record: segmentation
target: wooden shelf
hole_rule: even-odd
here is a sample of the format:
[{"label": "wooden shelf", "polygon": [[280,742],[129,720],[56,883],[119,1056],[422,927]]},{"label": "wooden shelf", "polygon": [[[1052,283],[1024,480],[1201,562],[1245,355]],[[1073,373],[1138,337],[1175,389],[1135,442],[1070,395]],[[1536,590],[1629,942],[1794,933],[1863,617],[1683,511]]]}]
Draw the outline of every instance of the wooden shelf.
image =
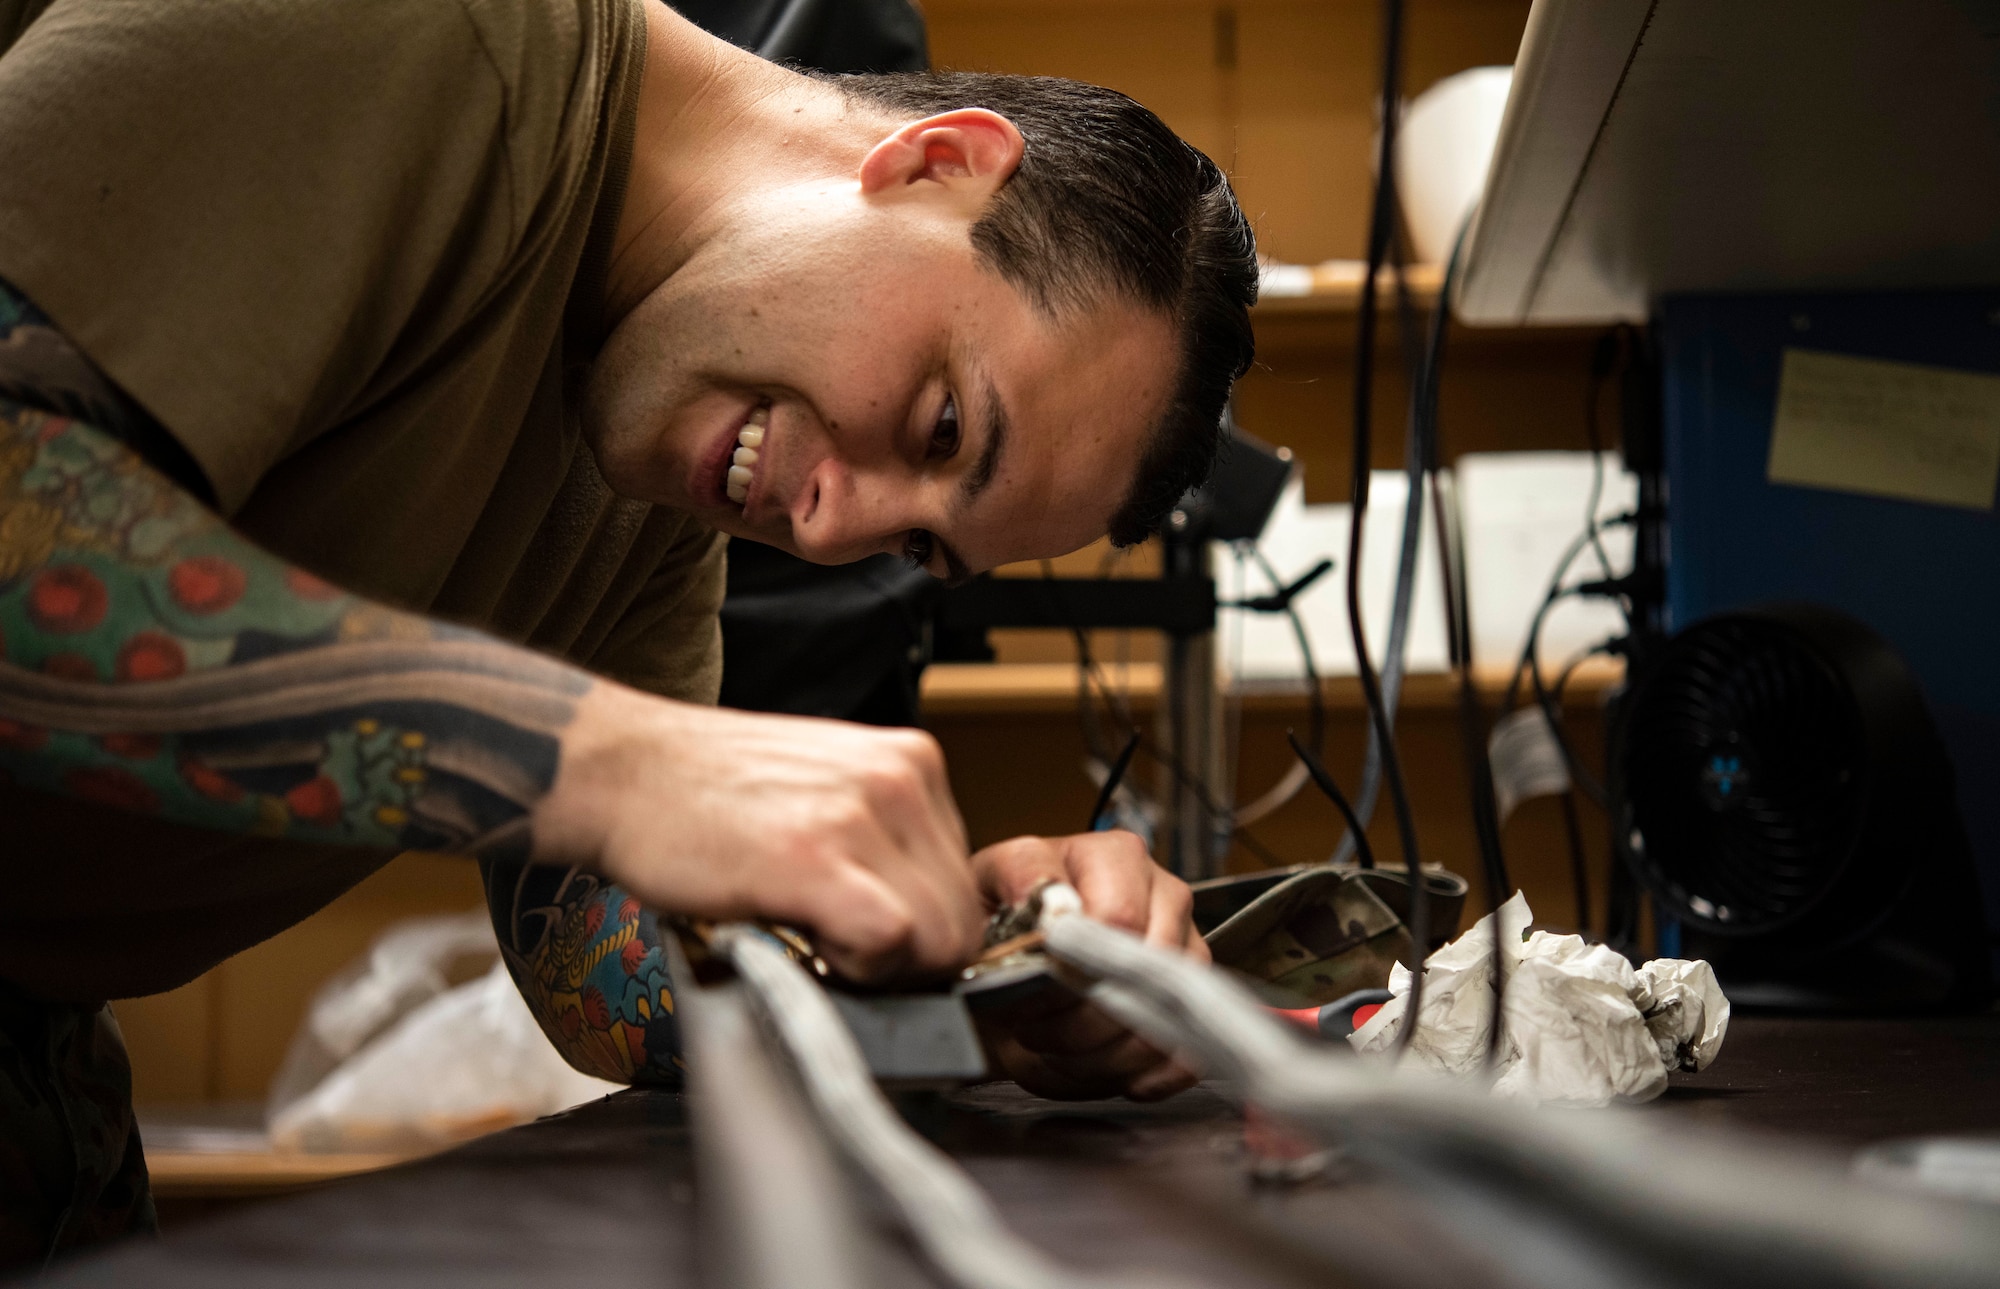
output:
[{"label": "wooden shelf", "polygon": [[[1076,707],[1081,669],[1074,663],[952,663],[931,665],[924,673],[921,692],[923,712],[932,716],[1066,713]],[[1159,700],[1163,673],[1159,663],[1102,664],[1103,682],[1141,710],[1151,710]],[[1566,707],[1592,706],[1624,679],[1622,660],[1592,659],[1578,668],[1565,694]],[[1401,707],[1408,712],[1450,711],[1457,704],[1456,686],[1444,674],[1424,673],[1406,677]],[[1301,684],[1259,682],[1241,691],[1245,711],[1304,711],[1305,695]],[[1329,712],[1360,712],[1363,705],[1359,681],[1350,675],[1323,679],[1322,692]],[[1508,678],[1507,669],[1483,669],[1476,679],[1483,699],[1490,704],[1504,694]]]},{"label": "wooden shelf", "polygon": [[424,1154],[312,1154],[264,1151],[209,1152],[147,1149],[147,1164],[154,1193],[166,1198],[217,1198],[282,1193],[390,1167]]},{"label": "wooden shelf", "polygon": [[[1365,262],[1357,260],[1334,260],[1311,266],[1283,266],[1266,278],[1266,286],[1255,309],[1257,318],[1297,313],[1333,315],[1358,313],[1364,292]],[[1405,277],[1414,305],[1427,310],[1436,304],[1444,272],[1439,265],[1419,264],[1406,267]],[[1395,277],[1386,268],[1377,279],[1377,305],[1385,310],[1395,308]],[[1310,289],[1304,292],[1285,289],[1287,278],[1310,277]]]},{"label": "wooden shelf", "polygon": [[160,1198],[175,1200],[240,1198],[287,1192],[386,1168],[434,1153],[444,1146],[396,1151],[313,1153],[275,1149],[263,1127],[264,1109],[261,1101],[216,1102],[140,1105],[137,1113],[153,1190]]},{"label": "wooden shelf", "polygon": [[[1284,290],[1283,278],[1270,283],[1251,313],[1261,354],[1342,350],[1353,346],[1366,268],[1361,261],[1335,260],[1312,266],[1286,266],[1283,272],[1295,280],[1309,274],[1310,288],[1303,292]],[[1451,329],[1452,350],[1589,345],[1603,328],[1537,325],[1511,326],[1474,326],[1454,320]],[[1394,277],[1385,271],[1378,279],[1376,290],[1381,328],[1380,360],[1385,363],[1401,363],[1400,345],[1395,336],[1398,317]],[[1417,264],[1405,269],[1412,304],[1426,322],[1439,298],[1443,275],[1441,265]]]}]

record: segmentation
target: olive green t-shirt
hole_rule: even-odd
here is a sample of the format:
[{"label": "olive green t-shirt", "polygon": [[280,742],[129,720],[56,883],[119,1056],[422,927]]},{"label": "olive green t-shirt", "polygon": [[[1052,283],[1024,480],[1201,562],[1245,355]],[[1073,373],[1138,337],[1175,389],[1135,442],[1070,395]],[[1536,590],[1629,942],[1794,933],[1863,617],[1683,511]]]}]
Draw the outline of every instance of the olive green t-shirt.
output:
[{"label": "olive green t-shirt", "polygon": [[[354,592],[486,629],[661,694],[712,702],[720,670],[721,538],[687,514],[611,495],[579,433],[577,391],[604,334],[602,287],[628,166],[644,46],[642,0],[0,0],[0,272],[193,456],[229,522],[265,547]],[[15,790],[0,790],[0,978],[74,997],[122,996],[172,986],[308,913],[382,863],[381,854],[227,837],[104,812]]]}]

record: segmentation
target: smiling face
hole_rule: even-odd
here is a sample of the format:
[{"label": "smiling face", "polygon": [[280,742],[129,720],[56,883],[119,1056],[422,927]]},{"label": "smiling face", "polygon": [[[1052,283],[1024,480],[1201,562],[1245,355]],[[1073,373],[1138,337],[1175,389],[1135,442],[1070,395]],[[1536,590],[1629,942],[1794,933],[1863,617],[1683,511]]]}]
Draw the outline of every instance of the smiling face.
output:
[{"label": "smiling face", "polygon": [[[979,264],[965,234],[923,219],[855,212],[837,225],[814,219],[787,230],[771,219],[735,247],[686,266],[630,314],[613,334],[593,376],[590,420],[600,464],[615,491],[683,508],[723,531],[780,547],[816,563],[844,563],[885,551],[904,554],[943,578],[1072,550],[1100,537],[1133,484],[1140,455],[1166,401],[1173,374],[1174,335],[1168,321],[1136,308],[1105,305],[1057,322],[1033,307],[1013,286]],[[731,484],[730,467],[740,458],[749,473]]]},{"label": "smiling face", "polygon": [[719,218],[717,231],[618,323],[592,371],[585,420],[603,474],[616,492],[683,508],[729,534],[773,544],[817,563],[839,563],[893,551],[946,578],[1073,550],[1101,536],[1133,485],[1139,460],[1168,400],[1176,369],[1176,337],[1167,317],[1114,300],[1052,318],[977,258],[969,237],[979,194],[924,180],[921,144],[908,177],[806,182],[763,192]]}]

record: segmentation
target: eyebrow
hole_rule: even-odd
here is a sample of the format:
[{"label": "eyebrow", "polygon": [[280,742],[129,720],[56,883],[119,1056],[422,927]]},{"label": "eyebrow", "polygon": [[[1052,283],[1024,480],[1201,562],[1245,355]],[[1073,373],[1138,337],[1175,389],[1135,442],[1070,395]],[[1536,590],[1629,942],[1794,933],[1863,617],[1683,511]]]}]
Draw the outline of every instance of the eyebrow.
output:
[{"label": "eyebrow", "polygon": [[984,416],[988,429],[985,443],[978,460],[965,477],[960,503],[961,508],[975,500],[992,483],[1009,431],[1009,423],[1005,407],[989,375],[983,377],[981,386]]},{"label": "eyebrow", "polygon": [[[982,375],[981,388],[984,420],[988,428],[985,442],[978,459],[965,477],[955,509],[963,510],[983,493],[995,477],[1009,431],[1009,422],[1005,406],[989,375]],[[947,542],[933,534],[937,548],[947,567],[946,585],[957,586],[969,581],[974,574]]]}]

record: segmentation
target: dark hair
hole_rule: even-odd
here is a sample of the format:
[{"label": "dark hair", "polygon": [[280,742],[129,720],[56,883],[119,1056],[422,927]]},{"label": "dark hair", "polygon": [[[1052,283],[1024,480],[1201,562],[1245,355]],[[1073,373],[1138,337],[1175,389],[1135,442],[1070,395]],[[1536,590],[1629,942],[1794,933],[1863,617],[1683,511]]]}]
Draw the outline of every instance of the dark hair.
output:
[{"label": "dark hair", "polygon": [[1173,318],[1181,343],[1176,384],[1167,410],[1142,454],[1135,484],[1111,522],[1110,537],[1119,547],[1137,544],[1156,531],[1184,492],[1207,478],[1221,441],[1221,420],[1232,385],[1251,363],[1254,344],[1248,310],[1258,294],[1254,238],[1224,175],[1206,156],[1177,137],[1157,116],[1120,92],[1064,79],[958,72],[922,72],[826,77],[860,101],[900,114],[928,115],[963,107],[983,107],[1007,117],[1023,135],[1026,149],[1019,166],[972,229],[972,244],[983,259],[1045,311],[1056,315],[1119,294]]}]

